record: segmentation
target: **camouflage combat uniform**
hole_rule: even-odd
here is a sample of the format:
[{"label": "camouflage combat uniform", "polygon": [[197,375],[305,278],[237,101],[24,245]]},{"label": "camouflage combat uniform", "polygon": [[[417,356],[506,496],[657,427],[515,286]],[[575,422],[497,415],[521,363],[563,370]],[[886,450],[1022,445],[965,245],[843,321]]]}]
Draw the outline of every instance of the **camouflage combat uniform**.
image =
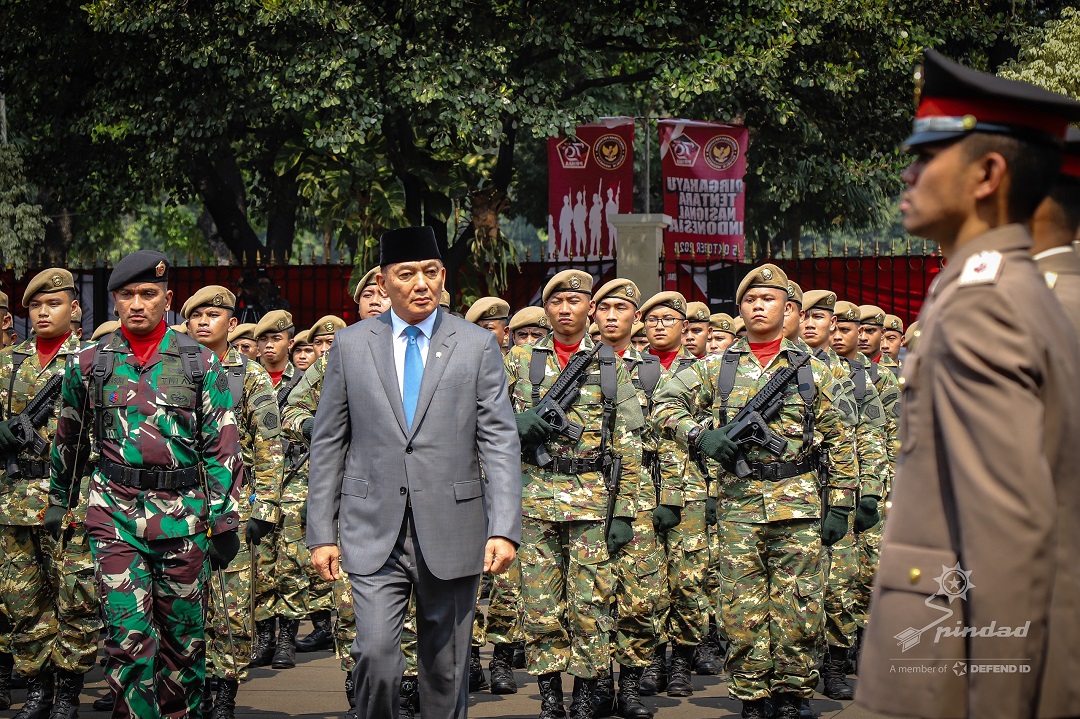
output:
[{"label": "camouflage combat uniform", "polygon": [[[607,550],[605,522],[609,498],[602,473],[594,469],[571,474],[545,470],[526,460],[523,464],[523,516],[522,539],[518,554],[522,578],[523,625],[529,674],[537,675],[564,672],[583,679],[593,679],[608,674],[610,661],[609,632],[613,629],[609,606],[614,588],[613,564]],[[635,521],[641,476],[641,433],[644,423],[638,398],[624,364],[616,361],[617,395],[611,449],[621,456],[622,464],[614,506],[614,516]],[[550,438],[544,445],[556,462],[599,461],[603,411],[598,364],[594,359],[577,402],[568,413],[570,419],[586,428],[576,444],[561,435]],[[551,335],[532,345],[513,347],[504,359],[515,413],[534,406],[533,387],[530,381],[530,360],[535,352],[545,356],[545,375],[539,396],[546,392],[561,373]],[[592,351],[593,341],[585,335],[578,351]]]},{"label": "camouflage combat uniform", "polygon": [[[237,495],[243,471],[238,437],[227,380],[216,357],[203,348],[198,359],[205,374],[201,395],[185,374],[177,334],[169,329],[144,367],[139,367],[122,332],[115,332],[108,341],[86,347],[71,356],[64,375],[61,411],[52,452],[50,503],[63,504],[89,453],[88,429],[99,425],[100,463],[91,476],[86,523],[95,563],[105,629],[106,677],[117,698],[114,717],[197,716],[203,689],[205,663],[205,621],[208,533],[238,530]],[[113,353],[113,371],[105,377],[99,404],[92,372],[97,353]],[[135,476],[186,485],[176,489],[142,489],[108,477]],[[136,471],[147,468],[159,470],[153,474]]]},{"label": "camouflage combat uniform", "polygon": [[[93,562],[85,524],[87,483],[80,483],[78,502],[59,541],[54,541],[41,524],[49,494],[49,449],[38,456],[28,451],[18,454],[19,478],[5,474],[0,485],[0,551],[4,552],[0,581],[0,599],[11,624],[11,639],[16,671],[23,676],[33,676],[50,666],[75,674],[85,674],[93,668],[98,647],[101,624]],[[73,334],[63,343],[47,366],[41,367],[34,338],[0,352],[0,403],[4,420],[19,414],[53,376],[63,372],[67,357],[79,349],[79,341]],[[37,433],[51,445],[57,422],[55,413]],[[12,377],[15,355],[22,359],[16,375]]]},{"label": "camouflage combat uniform", "polygon": [[[280,420],[270,375],[256,362],[243,360],[237,349],[230,347],[220,362],[225,372],[231,374],[233,368],[244,367],[242,396],[233,398],[233,411],[239,432],[245,476],[238,507],[241,527],[252,517],[274,524],[278,521],[283,458],[280,434]],[[226,592],[225,596],[226,606],[222,608],[220,601],[210,601],[207,616],[207,653],[208,675],[237,681],[245,681],[250,662],[252,637],[251,594],[252,547],[245,544],[224,572]],[[224,624],[227,619],[231,624],[231,644],[228,630]]]},{"label": "camouflage combat uniform", "polygon": [[[729,643],[726,668],[731,675],[729,695],[746,702],[780,694],[809,698],[819,678],[813,663],[823,629],[824,564],[820,533],[821,504],[815,449],[826,452],[831,465],[828,490],[830,506],[852,507],[858,479],[855,457],[845,445],[841,414],[854,415],[855,408],[844,397],[842,388],[822,362],[811,358],[809,366],[813,379],[812,400],[803,397],[795,380],[786,385],[781,413],[770,422],[770,429],[787,440],[787,447],[779,458],[754,445],[743,449],[755,472],[743,479],[721,472],[719,513],[724,582],[721,611]],[[651,423],[664,437],[676,439],[685,451],[689,432],[702,425],[698,417],[709,415],[717,428],[726,424],[767,382],[776,370],[788,365],[802,351],[785,339],[778,354],[763,368],[743,337],[724,353],[737,359],[733,386],[725,406],[718,387],[723,357],[708,357],[675,375],[657,391]],[[791,475],[773,482],[767,474],[780,472]]]}]

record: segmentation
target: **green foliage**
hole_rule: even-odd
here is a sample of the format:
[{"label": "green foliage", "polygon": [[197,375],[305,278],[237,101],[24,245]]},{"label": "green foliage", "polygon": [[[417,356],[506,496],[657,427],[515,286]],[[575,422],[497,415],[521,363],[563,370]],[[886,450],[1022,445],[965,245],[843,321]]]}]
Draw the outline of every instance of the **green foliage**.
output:
[{"label": "green foliage", "polygon": [[1018,57],[998,70],[1003,77],[1023,80],[1062,94],[1080,99],[1080,9],[1068,7],[1061,11],[1060,19],[1049,21],[1044,27],[1029,29],[1019,36],[1020,50]]},{"label": "green foliage", "polygon": [[0,145],[0,256],[4,263],[14,268],[17,275],[21,275],[27,268],[28,260],[42,243],[48,218],[43,215],[41,206],[29,200],[35,195],[27,179],[22,159],[13,145]]}]

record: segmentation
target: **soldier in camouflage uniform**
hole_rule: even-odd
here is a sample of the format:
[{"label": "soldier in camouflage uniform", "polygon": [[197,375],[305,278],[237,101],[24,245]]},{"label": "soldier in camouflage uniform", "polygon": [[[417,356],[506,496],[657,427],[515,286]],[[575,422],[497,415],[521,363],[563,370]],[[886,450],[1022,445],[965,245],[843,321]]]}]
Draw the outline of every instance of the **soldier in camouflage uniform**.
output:
[{"label": "soldier in camouflage uniform", "polygon": [[230,333],[228,337],[229,344],[236,349],[243,355],[254,361],[258,361],[258,349],[252,331],[255,327],[255,323],[241,323],[234,328]]},{"label": "soldier in camouflage uniform", "polygon": [[301,375],[312,365],[317,357],[314,347],[311,343],[309,330],[303,330],[294,336],[290,351],[291,364],[298,372]]},{"label": "soldier in camouflage uniform", "polygon": [[511,318],[509,326],[512,345],[533,344],[549,334],[550,330],[550,325],[542,307],[530,306],[522,309],[515,313]]},{"label": "soldier in camouflage uniform", "polygon": [[896,362],[897,366],[901,365],[899,360],[900,354],[900,349],[903,345],[903,341],[905,328],[902,319],[895,315],[887,314],[885,317],[883,334],[881,346],[882,354],[887,356]]},{"label": "soldier in camouflage uniform", "polygon": [[822,360],[842,383],[848,395],[856,403],[857,415],[855,423],[847,428],[858,462],[860,481],[857,507],[853,522],[855,534],[849,534],[828,549],[830,560],[829,573],[825,596],[825,634],[828,650],[823,669],[824,694],[833,699],[853,699],[853,690],[846,678],[847,655],[854,646],[857,627],[856,607],[860,567],[858,536],[869,526],[877,523],[876,511],[866,511],[870,504],[862,500],[872,497],[876,503],[883,495],[882,477],[888,470],[885,434],[886,415],[876,389],[868,379],[861,363],[851,364],[837,355],[829,343],[835,324],[834,315],[837,303],[836,294],[826,290],[813,290],[804,296],[803,338],[818,359]]},{"label": "soldier in camouflage uniform", "polygon": [[[233,719],[239,682],[245,680],[251,659],[252,623],[251,609],[257,600],[253,584],[260,541],[274,529],[278,520],[283,457],[280,434],[280,419],[269,374],[259,363],[251,361],[229,346],[227,336],[235,321],[236,297],[222,286],[212,285],[196,291],[181,309],[181,316],[187,320],[189,334],[217,356],[226,375],[239,434],[245,471],[245,484],[241,489],[238,518],[245,523],[246,547],[225,572],[225,607],[219,602],[210,602],[207,615],[207,640],[208,676],[218,679],[218,691],[213,711],[213,719]],[[284,638],[279,640],[279,647],[288,643]],[[295,625],[291,636],[295,638]]]},{"label": "soldier in camouflage uniform", "polygon": [[[654,437],[656,449],[655,469],[662,487],[660,499],[663,504],[679,512],[681,522],[659,536],[664,552],[664,571],[666,578],[666,599],[658,608],[659,642],[640,682],[641,693],[648,696],[667,690],[670,696],[690,696],[693,692],[690,674],[696,648],[700,645],[707,629],[711,607],[706,590],[710,556],[708,534],[710,516],[715,524],[715,502],[710,502],[710,486],[698,456],[690,457],[669,438],[663,438],[650,431],[646,436]],[[686,314],[690,305],[679,292],[660,292],[641,305],[652,358],[656,356],[661,372],[653,396],[653,403],[660,387],[681,370],[698,361],[683,343],[688,324]],[[667,647],[670,642],[672,649],[671,667],[667,662]]]},{"label": "soldier in camouflage uniform", "polygon": [[[23,719],[53,715],[67,719],[76,715],[85,674],[93,668],[101,623],[85,522],[87,487],[71,499],[76,504],[71,513],[53,511],[48,528],[42,523],[49,493],[49,449],[56,426],[55,408],[59,403],[58,389],[47,408],[48,416],[41,424],[19,428],[16,418],[55,376],[59,380],[68,357],[80,348],[78,339],[71,331],[70,315],[78,307],[71,273],[55,267],[41,272],[29,282],[22,300],[36,334],[22,344],[0,351],[0,402],[5,420],[0,423],[0,450],[6,460],[0,492],[0,546],[4,559],[0,573],[0,602],[12,623],[11,638],[15,669],[20,676],[28,677],[26,702],[17,716]],[[19,436],[40,436],[42,450],[22,446]],[[12,669],[10,664],[0,667],[5,679]]]},{"label": "soldier in camouflage uniform", "polygon": [[106,341],[82,349],[70,357],[64,374],[61,409],[51,456],[51,481],[46,521],[64,516],[77,497],[73,489],[90,453],[90,426],[101,457],[91,477],[86,523],[95,565],[105,627],[106,678],[118,697],[113,717],[146,719],[199,715],[205,671],[204,607],[208,600],[206,557],[214,569],[227,566],[239,549],[237,495],[244,470],[227,378],[213,353],[167,328],[162,319],[173,297],[167,289],[168,260],[158,252],[139,251],[120,260],[107,283],[120,316],[121,328]]},{"label": "soldier in camouflage uniform", "polygon": [[[609,672],[612,620],[608,610],[614,586],[613,558],[632,539],[640,483],[641,433],[644,423],[637,395],[624,364],[605,348],[588,365],[585,381],[567,415],[585,429],[577,442],[553,431],[534,409],[576,354],[593,351],[593,342],[585,334],[591,303],[592,276],[580,271],[566,270],[552,277],[541,295],[553,333],[535,344],[513,347],[506,357],[505,363],[523,451],[523,499],[522,542],[518,553],[522,575],[523,624],[529,673],[538,677],[544,719],[564,716],[561,673],[567,671],[575,677],[571,712],[575,718],[592,717],[597,678]],[[610,492],[606,481],[617,485]]]},{"label": "soldier in camouflage uniform", "polygon": [[[822,594],[825,579],[822,546],[832,545],[846,534],[858,479],[855,457],[843,446],[844,432],[841,415],[854,413],[840,386],[824,364],[808,355],[782,336],[785,314],[795,310],[788,296],[788,279],[778,267],[766,264],[746,275],[735,296],[749,333],[718,358],[708,358],[678,373],[657,390],[652,421],[657,430],[688,451],[692,447],[720,463],[724,470],[720,475],[720,526],[725,586],[720,605],[729,644],[726,667],[730,674],[729,695],[743,702],[742,717],[765,717],[770,697],[777,717],[798,718],[800,699],[812,697],[818,676],[813,664],[823,625]],[[779,457],[756,445],[737,446],[728,436],[729,422],[765,386],[775,373],[796,363],[806,363],[782,389],[783,406],[768,427],[788,443]],[[817,471],[819,453],[824,453],[831,465],[826,489],[829,507],[824,518]],[[738,451],[744,451],[750,474],[740,479],[734,472]],[[699,417],[708,414],[718,429],[706,429]]]},{"label": "soldier in camouflage uniform", "polygon": [[[600,696],[614,695],[614,709],[620,716],[647,719],[654,713],[640,701],[640,683],[642,674],[650,662],[660,641],[662,619],[666,612],[669,595],[664,551],[659,536],[664,536],[680,523],[682,509],[679,505],[660,505],[661,485],[656,436],[646,429],[643,435],[642,467],[633,539],[616,557],[615,604],[617,608],[616,630],[612,642],[613,659],[620,665],[618,694],[605,686]],[[659,359],[652,355],[642,355],[629,344],[633,327],[641,316],[638,306],[642,299],[636,284],[629,280],[616,279],[607,283],[594,294],[594,317],[601,333],[601,341],[609,346],[622,358],[637,392],[643,413],[647,418],[652,396],[663,372]],[[609,712],[612,708],[609,700],[603,708]]]},{"label": "soldier in camouflage uniform", "polygon": [[895,377],[899,375],[899,366],[894,358],[882,352],[882,344],[887,314],[879,307],[872,305],[862,305],[858,307],[860,315],[859,338],[859,351],[875,363],[879,363],[884,367],[890,367]]}]

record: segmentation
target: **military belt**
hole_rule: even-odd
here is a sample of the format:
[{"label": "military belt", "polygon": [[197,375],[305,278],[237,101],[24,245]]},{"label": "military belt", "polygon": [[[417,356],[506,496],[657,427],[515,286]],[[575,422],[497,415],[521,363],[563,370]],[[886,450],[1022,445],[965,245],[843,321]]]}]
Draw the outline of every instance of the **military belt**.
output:
[{"label": "military belt", "polygon": [[[601,471],[603,467],[603,457],[585,458],[578,458],[557,456],[553,458],[551,462],[541,467],[546,471],[569,475],[576,475],[590,472]],[[530,454],[525,460],[528,464],[535,464]]]},{"label": "military belt", "polygon": [[19,476],[22,478],[44,478],[50,476],[51,468],[51,463],[47,461],[39,460],[20,459],[16,460],[18,467]]},{"label": "military belt", "polygon": [[751,463],[751,473],[749,477],[756,479],[775,482],[785,479],[802,475],[815,470],[818,465],[812,456],[797,462],[791,462]]},{"label": "military belt", "polygon": [[183,489],[197,485],[199,481],[199,469],[195,467],[179,469],[149,468],[136,468],[118,463],[103,457],[100,461],[99,470],[110,481],[130,487],[145,490],[166,490]]}]

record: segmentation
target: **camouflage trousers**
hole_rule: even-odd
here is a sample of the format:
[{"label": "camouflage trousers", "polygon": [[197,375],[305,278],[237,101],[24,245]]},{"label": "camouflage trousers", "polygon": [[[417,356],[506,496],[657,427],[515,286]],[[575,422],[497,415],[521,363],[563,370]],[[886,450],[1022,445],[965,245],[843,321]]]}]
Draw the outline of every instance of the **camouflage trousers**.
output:
[{"label": "camouflage trousers", "polygon": [[823,557],[818,518],[753,524],[721,521],[720,526],[725,591],[721,599],[721,613],[729,644],[725,667],[731,678],[728,684],[729,696],[742,701],[766,698],[780,692],[810,698],[819,679],[814,657],[823,631]]},{"label": "camouflage trousers", "polygon": [[154,719],[198,716],[205,675],[205,607],[208,576],[206,557],[208,538],[202,533],[188,537],[152,540],[135,537],[117,528],[109,528],[116,536],[91,536],[91,546],[95,563],[105,629],[106,679],[117,700],[112,717],[119,719]]},{"label": "camouflage trousers", "polygon": [[851,531],[853,520],[849,519],[849,530],[843,539],[828,548],[822,548],[828,559],[827,563],[828,577],[824,595],[825,625],[825,639],[828,645],[841,648],[851,648],[854,644],[856,625],[855,605],[857,600],[859,573],[859,561],[856,536]]},{"label": "camouflage trousers", "polygon": [[659,641],[661,630],[661,619],[667,608],[669,600],[664,552],[653,526],[651,510],[639,511],[633,525],[633,539],[616,556],[614,564],[616,583],[614,593],[617,610],[612,655],[616,662],[625,667],[646,667]]},{"label": "camouflage trousers", "polygon": [[870,599],[879,561],[880,550],[887,509],[887,503],[881,502],[881,512],[882,520],[875,526],[857,535],[855,543],[858,567],[858,574],[854,593],[853,610],[856,623],[858,627],[865,627],[868,620]]},{"label": "camouflage trousers", "polygon": [[517,555],[521,565],[523,625],[529,674],[537,675],[553,672],[567,672],[574,676],[588,679],[608,675],[611,657],[609,639],[613,624],[609,609],[614,589],[614,565],[607,552],[604,521],[551,522],[523,516],[522,523],[522,539]]},{"label": "camouflage trousers", "polygon": [[256,616],[260,620],[278,616],[290,619],[303,619],[313,612],[334,609],[337,602],[334,584],[321,579],[310,564],[310,552],[305,543],[305,528],[299,518],[299,508],[283,505],[280,523],[274,537],[272,574],[274,586],[271,600],[267,605],[264,616],[261,610]]},{"label": "camouflage trousers", "polygon": [[486,619],[486,641],[495,644],[507,644],[523,641],[524,637],[522,629],[521,568],[516,556],[505,573],[492,576],[492,588],[488,604]]},{"label": "camouflage trousers", "polygon": [[52,539],[43,526],[0,526],[0,551],[3,557],[0,572],[0,599],[10,627],[10,653],[14,654],[15,669],[21,676],[35,676],[47,665],[82,675],[93,668],[98,648],[101,623],[93,560],[85,527],[81,524],[67,527],[59,542]]},{"label": "camouflage trousers", "polygon": [[673,642],[685,646],[698,646],[707,631],[709,615],[712,611],[712,604],[706,595],[710,561],[710,550],[705,519],[705,500],[697,501],[688,501],[682,510],[680,524],[668,531],[664,542],[666,553],[667,582],[670,604],[660,616],[664,631],[661,640]]},{"label": "camouflage trousers", "polygon": [[[332,583],[334,597],[337,608],[337,616],[334,626],[334,638],[335,652],[340,661],[342,670],[346,672],[352,672],[355,664],[351,654],[351,647],[356,635],[356,627],[351,584],[345,575],[341,580]],[[406,613],[406,626],[411,615],[413,619],[412,631],[413,637],[413,644],[415,648],[415,611]],[[413,662],[415,666],[415,649]]]},{"label": "camouflage trousers", "polygon": [[723,590],[721,574],[722,560],[722,554],[720,550],[720,541],[718,528],[714,526],[708,526],[709,563],[706,584],[705,598],[709,603],[709,618],[716,623],[717,630],[723,638],[722,624],[719,614],[719,598]]},{"label": "camouflage trousers", "polygon": [[207,590],[208,602],[206,625],[206,676],[242,681],[247,679],[251,656],[252,631],[251,618],[251,551],[246,542],[228,567],[222,571],[225,586],[224,607],[222,603],[221,589],[216,571],[211,573]]},{"label": "camouflage trousers", "polygon": [[483,581],[477,583],[478,584],[474,617],[470,639],[470,646],[481,648],[487,643],[487,618],[481,610],[480,604],[483,594]]}]

